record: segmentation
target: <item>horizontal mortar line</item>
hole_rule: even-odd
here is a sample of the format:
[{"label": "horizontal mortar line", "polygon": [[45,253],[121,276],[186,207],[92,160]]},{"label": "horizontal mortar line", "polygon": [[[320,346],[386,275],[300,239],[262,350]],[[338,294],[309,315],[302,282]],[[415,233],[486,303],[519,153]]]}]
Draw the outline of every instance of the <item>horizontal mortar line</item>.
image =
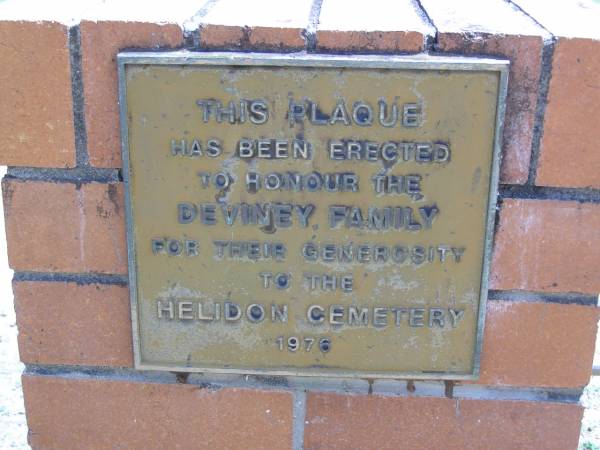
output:
[{"label": "horizontal mortar line", "polygon": [[[73,183],[85,183],[98,182],[105,183],[123,181],[121,169],[115,169],[84,167],[79,167],[70,169],[25,167],[8,167],[7,177],[22,180]],[[600,203],[600,189],[544,187],[523,185],[512,185],[502,184],[499,188],[499,197],[505,198],[574,201]]]},{"label": "horizontal mortar line", "polygon": [[7,173],[7,177],[20,180],[29,181],[42,181],[58,183],[72,183],[81,184],[95,182],[106,183],[115,182],[119,182],[123,181],[120,169],[109,169],[85,167],[79,167],[70,169],[50,168],[18,167],[8,167]]},{"label": "horizontal mortar line", "polygon": [[499,197],[504,198],[542,200],[577,201],[584,203],[600,203],[600,189],[586,188],[574,188],[546,187],[526,185],[513,185],[501,184],[499,188]]},{"label": "horizontal mortar line", "polygon": [[[519,290],[488,290],[488,299],[496,301],[535,302],[540,302],[564,304],[574,304],[590,306],[597,306],[600,300],[598,296],[570,292],[564,293],[549,293]],[[79,284],[114,284],[124,286],[128,285],[128,276],[120,274],[83,273],[46,272],[26,271],[14,271],[13,281],[39,281],[62,282],[75,282]]]},{"label": "horizontal mortar line", "polygon": [[[171,384],[182,384],[181,380],[185,379],[185,384],[202,388],[216,390],[226,388],[235,388],[296,393],[301,392],[329,393],[347,395],[373,395],[387,397],[447,398],[445,394],[445,385],[443,381],[426,381],[412,380],[410,392],[407,388],[408,380],[377,380],[332,378],[263,376],[221,374],[205,374],[191,373],[184,378],[175,372],[149,371],[138,371],[132,368],[114,368],[90,366],[76,366],[33,364],[25,364],[24,375],[58,377],[79,380],[92,380]],[[551,402],[558,403],[578,403],[584,388],[545,388],[510,386],[486,386],[455,383],[453,399],[459,399]]]},{"label": "horizontal mortar line", "polygon": [[588,306],[599,306],[600,296],[586,294],[582,294],[570,292],[566,293],[556,293],[516,290],[488,290],[488,299],[496,301],[531,302],[538,302],[562,304],[572,304]]},{"label": "horizontal mortar line", "polygon": [[15,271],[13,277],[13,281],[19,282],[24,281],[55,282],[72,282],[83,285],[88,284],[96,284],[113,285],[126,286],[128,283],[128,275],[93,273],[66,273],[44,272],[22,271]]},{"label": "horizontal mortar line", "polygon": [[[590,306],[595,306],[599,303],[599,298],[593,295],[573,293],[547,293],[530,291],[514,290],[488,290],[488,299],[496,301],[537,302],[541,302],[565,304],[576,304]],[[41,272],[28,271],[14,271],[13,281],[39,281],[62,282],[75,282],[79,284],[114,284],[124,286],[128,285],[128,276],[119,274],[87,273]]]}]

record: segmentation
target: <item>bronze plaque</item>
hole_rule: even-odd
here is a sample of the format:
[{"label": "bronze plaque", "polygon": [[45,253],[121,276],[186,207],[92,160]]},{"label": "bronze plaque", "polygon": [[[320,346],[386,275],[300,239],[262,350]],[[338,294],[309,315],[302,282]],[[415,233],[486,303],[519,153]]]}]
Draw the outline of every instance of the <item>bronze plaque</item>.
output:
[{"label": "bronze plaque", "polygon": [[408,57],[285,55],[168,52],[119,54],[119,71],[124,173],[127,197],[129,270],[136,369],[326,376],[471,379],[478,376],[498,175],[498,153],[509,63],[496,60],[422,56]]}]

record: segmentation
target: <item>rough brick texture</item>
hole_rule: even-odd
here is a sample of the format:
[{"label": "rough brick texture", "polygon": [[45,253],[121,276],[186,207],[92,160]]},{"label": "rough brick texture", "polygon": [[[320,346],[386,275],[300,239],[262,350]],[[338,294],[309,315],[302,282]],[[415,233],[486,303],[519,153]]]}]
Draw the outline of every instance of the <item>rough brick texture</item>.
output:
[{"label": "rough brick texture", "polygon": [[539,186],[584,187],[600,188],[600,153],[597,149],[600,133],[596,118],[600,115],[600,88],[598,82],[598,73],[600,69],[600,29],[598,25],[600,14],[600,4],[592,0],[572,2],[549,2],[542,0],[517,0],[518,5],[535,18],[554,35],[556,42],[552,58],[551,72],[536,182]]},{"label": "rough brick texture", "polygon": [[473,54],[484,54],[508,58],[511,62],[509,74],[509,87],[507,95],[506,117],[504,126],[503,157],[501,168],[501,182],[521,184],[526,182],[528,178],[535,113],[541,64],[543,42],[540,37],[530,36],[502,36],[492,35],[482,38],[456,34],[444,33],[439,36],[439,48],[445,51]]},{"label": "rough brick texture", "polygon": [[579,405],[535,402],[452,399],[448,398],[353,396],[319,393],[310,393],[307,399],[307,413],[305,429],[305,448],[313,450],[323,449],[373,448],[382,449],[466,449],[542,449],[555,450],[573,449],[577,447],[582,409]]},{"label": "rough brick texture", "polygon": [[423,52],[425,40],[436,32],[416,10],[416,3],[408,2],[397,2],[391,3],[385,0],[371,0],[367,8],[363,2],[349,2],[342,0],[324,0],[321,9],[317,34],[317,49],[334,51],[367,53],[380,51],[391,52]]},{"label": "rough brick texture", "polygon": [[23,271],[80,273],[91,272],[123,274],[127,272],[127,259],[122,185],[117,183],[93,183],[78,185],[67,183],[26,182],[5,178],[3,182],[3,191],[9,261],[11,269]]},{"label": "rough brick texture", "polygon": [[13,287],[19,333],[18,337],[21,360],[29,364],[47,364],[96,366],[133,366],[130,311],[128,288],[111,285],[78,285],[74,283],[52,282],[14,282]]},{"label": "rough brick texture", "polygon": [[600,127],[597,122],[600,115],[600,40],[582,39],[568,39],[560,38],[556,44],[552,62],[552,76],[550,82],[545,117],[544,130],[540,152],[536,184],[549,186],[586,187],[600,188],[600,152],[597,147],[600,140]]},{"label": "rough brick texture", "polygon": [[191,385],[180,385],[117,381],[88,380],[26,375],[23,380],[30,443],[33,448],[80,449],[84,448],[105,449],[123,448],[132,449],[289,449],[291,444],[291,393],[233,389],[210,390]]},{"label": "rough brick texture", "polygon": [[90,164],[99,167],[121,167],[121,153],[118,101],[118,88],[116,56],[121,49],[144,48],[171,48],[181,46],[183,42],[183,33],[179,26],[171,24],[162,25],[149,23],[104,21],[94,22],[84,20],[81,24],[81,37],[83,77],[85,100],[85,116],[87,131],[87,142]]},{"label": "rough brick texture", "polygon": [[594,353],[594,344],[599,316],[598,308],[586,306],[542,303],[524,303],[501,300],[499,301],[488,301],[484,336],[479,384],[568,388],[584,387],[589,381]]},{"label": "rough brick texture", "polygon": [[38,22],[4,21],[0,20],[0,58],[3,67],[0,73],[0,164],[12,166],[55,167],[73,167],[75,163],[75,153],[71,81],[68,42],[68,30],[66,26],[53,22]]},{"label": "rough brick texture", "polygon": [[502,0],[486,0],[478,2],[448,2],[444,0],[423,0],[422,3],[438,30],[438,51],[479,56],[484,55],[505,58],[511,61],[504,130],[503,151],[503,158],[501,170],[501,183],[525,183],[528,179],[535,114],[537,102],[542,56],[543,40],[550,37],[529,18],[517,11],[508,3]]},{"label": "rough brick texture", "polygon": [[490,289],[507,290],[521,290],[555,292],[572,292],[596,295],[600,290],[600,278],[597,271],[600,266],[600,205],[596,204],[563,201],[506,199],[503,203],[500,214],[500,221],[496,236],[490,282]]},{"label": "rough brick texture", "polygon": [[201,20],[200,41],[202,47],[234,50],[239,49],[278,50],[302,49],[305,45],[305,30],[309,23],[309,16],[312,4],[312,0],[300,0],[292,2],[282,2],[275,0],[258,0],[251,2],[240,2],[236,0],[221,0],[212,7],[207,15]]}]

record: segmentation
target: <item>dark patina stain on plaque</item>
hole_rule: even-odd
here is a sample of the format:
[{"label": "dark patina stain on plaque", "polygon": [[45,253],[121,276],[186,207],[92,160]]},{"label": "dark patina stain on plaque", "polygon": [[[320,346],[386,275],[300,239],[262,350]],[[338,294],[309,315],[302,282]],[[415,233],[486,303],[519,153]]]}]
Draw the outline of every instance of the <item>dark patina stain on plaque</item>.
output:
[{"label": "dark patina stain on plaque", "polygon": [[127,54],[120,56],[125,172],[128,189],[128,234],[136,367],[153,369],[355,376],[467,378],[477,373],[486,285],[493,203],[497,173],[498,116],[506,82],[506,65],[499,61],[431,59],[415,62],[364,58],[363,66],[351,59],[338,59],[319,68],[309,59],[289,64],[275,56],[250,60],[245,56],[201,55],[188,60],[168,55]]}]

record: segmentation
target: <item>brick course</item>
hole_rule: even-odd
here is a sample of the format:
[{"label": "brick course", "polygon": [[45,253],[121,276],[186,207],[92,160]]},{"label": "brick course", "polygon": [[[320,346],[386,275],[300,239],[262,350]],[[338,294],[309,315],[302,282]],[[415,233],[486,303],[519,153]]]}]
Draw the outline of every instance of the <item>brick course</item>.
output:
[{"label": "brick course", "polygon": [[0,163],[4,165],[40,167],[73,167],[75,163],[75,149],[72,104],[71,75],[69,58],[68,29],[65,25],[55,22],[4,21],[0,18],[0,59],[4,68],[0,71]]},{"label": "brick course", "polygon": [[13,286],[17,318],[20,359],[26,364],[47,364],[97,366],[133,366],[129,293],[127,287],[93,284],[88,285],[60,282],[15,282]]},{"label": "brick course", "polygon": [[292,2],[281,2],[270,0],[258,0],[251,3],[239,2],[235,0],[221,0],[201,19],[200,40],[201,46],[209,49],[248,50],[299,50],[305,47],[305,31],[309,24],[309,17],[312,4],[312,0],[300,0]]},{"label": "brick course", "polygon": [[[375,0],[370,2],[367,9],[363,3],[357,2],[348,2],[341,0],[323,0],[316,37],[318,50],[367,53],[383,51],[388,52],[410,52],[414,53],[423,51],[425,41],[434,35],[435,31],[418,12],[415,4],[408,2],[398,2],[391,4],[384,0]],[[342,15],[339,13],[342,9],[346,12]]]},{"label": "brick course", "polygon": [[546,109],[537,171],[536,184],[544,186],[581,187],[600,188],[600,154],[595,147],[600,137],[600,129],[596,124],[595,119],[600,113],[600,91],[597,83],[600,66],[598,55],[600,51],[600,29],[598,25],[600,14],[600,5],[592,1],[568,2],[547,2],[543,0],[516,0],[519,6],[553,34],[556,43],[553,51]]},{"label": "brick course", "polygon": [[85,98],[85,116],[87,132],[87,146],[90,164],[97,167],[121,167],[121,152],[119,114],[117,98],[118,90],[116,55],[121,49],[144,48],[174,48],[183,45],[183,33],[178,25],[135,22],[101,21],[97,22],[83,21],[80,26],[84,92]]},{"label": "brick course", "polygon": [[485,331],[483,343],[480,377],[477,383],[485,385],[501,385],[569,388],[584,387],[589,381],[594,354],[597,325],[599,319],[598,308],[594,307],[568,304],[556,304],[536,302],[516,302],[504,300],[491,300],[487,305]]},{"label": "brick course", "polygon": [[116,183],[91,183],[79,185],[68,183],[27,182],[4,178],[3,189],[9,264],[12,269],[20,271],[81,273],[88,272],[123,274],[127,273],[127,258],[122,184]]},{"label": "brick course", "polygon": [[543,136],[541,144],[536,184],[546,186],[579,187],[588,187],[600,189],[600,152],[597,147],[600,140],[600,128],[597,124],[597,119],[600,115],[600,85],[597,80],[600,69],[600,40],[575,39],[560,39],[555,46],[552,63],[552,77],[550,81]]},{"label": "brick course", "polygon": [[[589,380],[594,351],[594,340],[598,317],[597,309],[589,306],[517,302],[502,300],[490,300],[488,304],[480,380],[476,384],[496,386],[527,386],[565,388],[584,387]],[[129,292],[127,288],[113,285],[78,285],[74,282],[14,282],[15,299],[18,316],[20,353],[24,362],[34,364],[121,366],[132,366],[131,343],[131,325],[129,313]]]},{"label": "brick course", "polygon": [[597,271],[600,266],[600,254],[597,250],[600,243],[600,205],[591,203],[582,203],[565,201],[505,199],[501,208],[499,226],[496,236],[490,280],[490,288],[501,290],[521,290],[551,292],[575,292],[596,295],[600,290],[600,278]]},{"label": "brick course", "polygon": [[289,449],[291,442],[291,394],[282,392],[236,389],[207,389],[191,385],[81,379],[24,375],[23,383],[29,429],[29,443],[34,448],[79,449],[83,448],[106,449],[122,448],[135,449],[251,449]]},{"label": "brick course", "polygon": [[580,405],[518,401],[478,400],[419,397],[389,397],[319,393],[309,393],[307,400],[307,411],[304,448],[313,450],[322,449],[377,448],[382,450],[403,448],[410,449],[440,448],[449,449],[488,449],[492,448],[515,449],[573,449],[577,447],[582,409]]}]

